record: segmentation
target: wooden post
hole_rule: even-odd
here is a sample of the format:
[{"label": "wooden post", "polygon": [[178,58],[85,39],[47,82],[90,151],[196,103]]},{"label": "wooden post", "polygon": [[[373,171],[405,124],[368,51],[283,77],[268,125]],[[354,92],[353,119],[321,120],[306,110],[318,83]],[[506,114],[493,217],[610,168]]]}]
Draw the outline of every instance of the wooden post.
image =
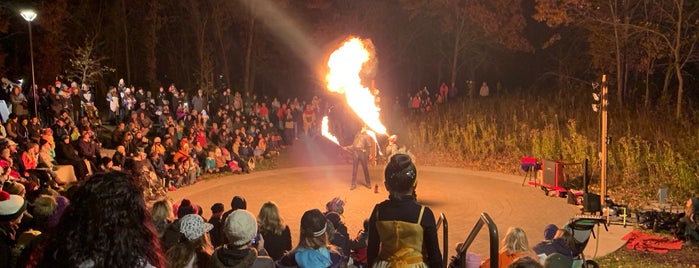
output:
[{"label": "wooden post", "polygon": [[[601,166],[600,179],[601,186],[600,193],[600,199],[601,205],[600,207],[604,213],[605,211],[605,203],[607,187],[607,155],[608,136],[607,132],[608,124],[608,87],[606,81],[606,75],[602,75],[601,102],[600,108],[601,112],[601,143],[600,162]],[[608,217],[608,212],[604,214]]]}]

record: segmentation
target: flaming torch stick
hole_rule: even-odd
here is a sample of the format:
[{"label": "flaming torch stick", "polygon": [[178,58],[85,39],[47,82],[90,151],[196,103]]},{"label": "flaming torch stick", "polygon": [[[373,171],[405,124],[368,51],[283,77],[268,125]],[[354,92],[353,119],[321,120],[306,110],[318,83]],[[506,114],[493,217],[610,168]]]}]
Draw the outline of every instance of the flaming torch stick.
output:
[{"label": "flaming torch stick", "polygon": [[[355,113],[373,132],[369,133],[377,144],[376,133],[387,135],[386,127],[382,124],[379,118],[379,113],[380,109],[376,105],[375,98],[370,89],[362,85],[362,76],[370,76],[374,71],[376,63],[373,51],[373,45],[370,40],[364,40],[354,37],[349,39],[339,48],[330,55],[328,62],[329,71],[326,77],[327,83],[327,88],[332,92],[344,94],[347,103]],[[337,139],[329,133],[322,131],[323,136],[338,144]]]}]

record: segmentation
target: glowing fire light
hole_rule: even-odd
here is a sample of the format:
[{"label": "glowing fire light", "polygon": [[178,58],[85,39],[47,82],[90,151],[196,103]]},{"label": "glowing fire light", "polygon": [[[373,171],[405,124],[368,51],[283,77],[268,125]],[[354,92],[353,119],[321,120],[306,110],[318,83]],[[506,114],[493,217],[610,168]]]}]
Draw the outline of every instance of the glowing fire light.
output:
[{"label": "glowing fire light", "polygon": [[336,137],[329,132],[328,127],[328,117],[326,116],[322,117],[321,130],[322,135],[331,141],[338,145],[340,145],[339,142]]},{"label": "glowing fire light", "polygon": [[368,130],[365,132],[372,138],[376,145],[378,150],[376,151],[380,154],[378,155],[383,155],[380,149],[379,147],[378,149],[378,144],[379,144],[377,140],[376,133],[374,131]]},{"label": "glowing fire light", "polygon": [[371,59],[371,55],[364,44],[364,42],[358,38],[351,38],[343,44],[343,46],[333,52],[330,56],[328,62],[329,72],[326,77],[328,89],[333,92],[345,95],[347,103],[363,122],[372,130],[379,134],[387,134],[386,128],[381,122],[379,118],[379,109],[375,103],[375,97],[370,90],[362,85],[360,75],[363,65]]}]

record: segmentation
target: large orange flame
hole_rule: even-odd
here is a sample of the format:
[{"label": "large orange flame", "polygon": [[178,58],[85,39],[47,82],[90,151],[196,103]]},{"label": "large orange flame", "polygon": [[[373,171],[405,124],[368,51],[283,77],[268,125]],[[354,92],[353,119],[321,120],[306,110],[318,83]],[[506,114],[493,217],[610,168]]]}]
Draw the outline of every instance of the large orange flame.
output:
[{"label": "large orange flame", "polygon": [[338,145],[340,145],[339,142],[336,137],[329,132],[328,120],[328,116],[324,116],[322,119],[321,128],[321,134],[328,139]]},{"label": "large orange flame", "polygon": [[374,96],[369,89],[363,86],[360,75],[364,64],[369,61],[372,56],[362,40],[358,38],[351,38],[331,54],[328,61],[329,72],[326,77],[328,89],[333,92],[345,95],[347,103],[363,122],[372,130],[379,134],[387,134],[386,128],[381,122],[379,116],[379,109],[376,105]]}]

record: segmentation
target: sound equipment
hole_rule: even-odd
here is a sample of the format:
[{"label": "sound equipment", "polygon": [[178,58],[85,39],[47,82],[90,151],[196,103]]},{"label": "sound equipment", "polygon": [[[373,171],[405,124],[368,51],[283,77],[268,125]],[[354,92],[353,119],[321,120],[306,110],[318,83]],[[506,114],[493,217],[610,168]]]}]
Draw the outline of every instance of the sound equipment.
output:
[{"label": "sound equipment", "polygon": [[596,194],[590,193],[584,193],[583,196],[583,207],[584,211],[593,213],[600,212],[601,210],[600,197],[601,196]]},{"label": "sound equipment", "polygon": [[563,164],[559,162],[551,160],[543,160],[543,176],[542,180],[544,185],[547,185],[559,187],[563,184],[564,180],[563,171]]}]

